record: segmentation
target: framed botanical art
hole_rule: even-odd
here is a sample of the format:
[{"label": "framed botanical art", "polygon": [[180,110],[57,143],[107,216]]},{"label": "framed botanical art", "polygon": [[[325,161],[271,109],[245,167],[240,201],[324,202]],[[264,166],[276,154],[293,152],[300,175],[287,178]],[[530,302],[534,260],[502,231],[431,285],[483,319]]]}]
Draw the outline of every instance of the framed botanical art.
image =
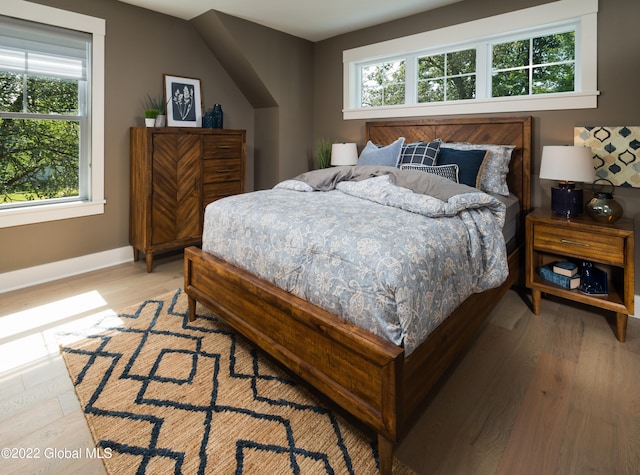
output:
[{"label": "framed botanical art", "polygon": [[164,86],[165,102],[167,106],[167,126],[190,127],[200,127],[202,123],[202,111],[201,88],[200,80],[194,78],[182,77],[164,74]]}]

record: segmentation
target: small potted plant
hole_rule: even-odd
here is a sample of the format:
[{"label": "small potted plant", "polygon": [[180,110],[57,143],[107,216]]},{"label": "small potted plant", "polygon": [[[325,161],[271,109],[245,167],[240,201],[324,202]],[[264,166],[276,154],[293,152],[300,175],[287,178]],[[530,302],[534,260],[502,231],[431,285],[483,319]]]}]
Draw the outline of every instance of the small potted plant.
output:
[{"label": "small potted plant", "polygon": [[160,126],[164,126],[164,120],[165,116],[164,107],[164,102],[162,97],[158,98],[153,98],[149,95],[147,95],[147,101],[145,105],[145,125],[149,127]]},{"label": "small potted plant", "polygon": [[315,156],[318,168],[321,169],[330,167],[331,161],[331,153],[332,143],[329,139],[325,138],[320,138],[316,140],[314,147],[315,149]]}]

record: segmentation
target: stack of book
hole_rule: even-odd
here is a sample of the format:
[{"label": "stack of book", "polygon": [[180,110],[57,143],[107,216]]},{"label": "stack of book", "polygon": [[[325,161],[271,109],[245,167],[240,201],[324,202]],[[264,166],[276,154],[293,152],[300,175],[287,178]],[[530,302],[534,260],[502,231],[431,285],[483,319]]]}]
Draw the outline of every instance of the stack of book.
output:
[{"label": "stack of book", "polygon": [[580,286],[581,280],[578,265],[569,261],[561,261],[542,266],[539,269],[539,273],[541,277],[557,285],[570,290],[576,289]]}]

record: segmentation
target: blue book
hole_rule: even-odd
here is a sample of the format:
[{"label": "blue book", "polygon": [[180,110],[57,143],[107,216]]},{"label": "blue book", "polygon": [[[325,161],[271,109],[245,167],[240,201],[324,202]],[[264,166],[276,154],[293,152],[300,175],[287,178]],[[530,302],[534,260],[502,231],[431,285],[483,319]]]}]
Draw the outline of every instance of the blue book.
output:
[{"label": "blue book", "polygon": [[538,271],[541,277],[557,285],[566,289],[572,290],[578,288],[580,284],[581,279],[579,273],[571,277],[559,274],[553,271],[553,264],[548,265],[542,266],[538,269]]},{"label": "blue book", "polygon": [[556,273],[570,277],[575,276],[578,272],[578,265],[572,262],[568,261],[559,261],[554,264],[552,270]]}]

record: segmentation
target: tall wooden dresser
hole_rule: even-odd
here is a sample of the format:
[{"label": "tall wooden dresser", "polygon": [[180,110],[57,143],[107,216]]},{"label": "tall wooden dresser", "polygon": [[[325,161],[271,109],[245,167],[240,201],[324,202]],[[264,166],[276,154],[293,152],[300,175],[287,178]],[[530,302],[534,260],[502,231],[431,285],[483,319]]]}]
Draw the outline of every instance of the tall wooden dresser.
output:
[{"label": "tall wooden dresser", "polygon": [[140,250],[144,253],[148,272],[152,271],[154,254],[200,243],[202,238],[204,208],[210,203],[223,197],[244,192],[246,132],[241,130],[190,128],[163,128],[131,127],[130,132],[130,242],[134,250],[134,260],[138,262]]}]

